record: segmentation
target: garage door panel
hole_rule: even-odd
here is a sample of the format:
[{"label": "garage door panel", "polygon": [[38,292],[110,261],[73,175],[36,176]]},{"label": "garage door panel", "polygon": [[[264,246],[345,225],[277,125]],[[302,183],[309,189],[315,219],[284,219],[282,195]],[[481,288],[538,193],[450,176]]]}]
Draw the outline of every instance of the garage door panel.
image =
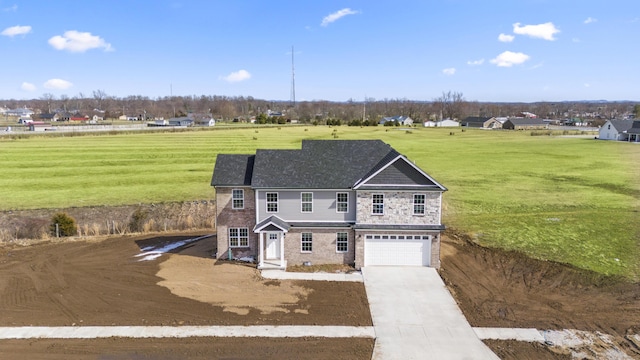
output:
[{"label": "garage door panel", "polygon": [[365,247],[364,262],[365,266],[384,265],[429,266],[430,261],[430,253],[431,241],[430,237],[426,239],[401,240],[393,239],[384,239],[380,236],[376,238],[365,237]]}]

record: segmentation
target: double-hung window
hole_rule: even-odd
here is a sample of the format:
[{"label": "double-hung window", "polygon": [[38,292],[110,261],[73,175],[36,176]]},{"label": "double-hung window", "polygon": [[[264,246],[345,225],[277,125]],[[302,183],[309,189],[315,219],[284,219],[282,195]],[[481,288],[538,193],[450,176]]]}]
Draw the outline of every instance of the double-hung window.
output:
[{"label": "double-hung window", "polygon": [[304,213],[309,213],[313,212],[313,193],[309,192],[305,192],[301,193],[301,211]]},{"label": "double-hung window", "polygon": [[278,212],[278,193],[273,192],[275,193],[268,192],[267,194],[266,192],[266,211],[270,213],[273,213]]},{"label": "double-hung window", "polygon": [[372,197],[372,203],[373,207],[372,210],[372,214],[377,215],[383,215],[384,213],[384,195],[382,194],[373,194]]},{"label": "double-hung window", "polygon": [[249,247],[248,240],[248,228],[229,228],[229,247]]},{"label": "double-hung window", "polygon": [[244,207],[244,190],[242,189],[233,189],[232,192],[232,209],[243,209]]},{"label": "double-hung window", "polygon": [[336,251],[339,253],[343,253],[348,251],[348,234],[345,232],[338,232],[336,236]]},{"label": "double-hung window", "polygon": [[336,211],[340,213],[344,213],[348,212],[348,206],[349,194],[344,192],[340,192],[336,194]]},{"label": "double-hung window", "polygon": [[426,196],[425,194],[414,194],[413,197],[413,214],[416,215],[423,215],[425,214],[425,210]]},{"label": "double-hung window", "polygon": [[309,253],[312,252],[312,233],[302,233],[301,236],[301,252],[305,253]]}]

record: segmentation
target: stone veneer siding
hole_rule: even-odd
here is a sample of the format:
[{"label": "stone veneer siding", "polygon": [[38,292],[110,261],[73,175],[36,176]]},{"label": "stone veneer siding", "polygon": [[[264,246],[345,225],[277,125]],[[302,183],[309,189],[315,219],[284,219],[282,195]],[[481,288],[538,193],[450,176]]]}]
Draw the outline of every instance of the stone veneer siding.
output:
[{"label": "stone veneer siding", "polygon": [[[356,223],[360,224],[399,225],[440,225],[440,200],[441,192],[384,191],[357,191],[357,208]],[[425,194],[425,215],[413,215],[413,194]],[[373,215],[373,205],[372,194],[384,194],[384,215]]]},{"label": "stone veneer siding", "polygon": [[[355,249],[355,244],[354,231],[351,229],[323,229],[314,228],[310,229],[293,229],[286,233],[284,241],[284,256],[288,266],[295,265],[301,265],[308,260],[312,265],[326,264],[341,264],[354,265]],[[346,232],[348,237],[348,251],[344,253],[340,253],[336,251],[336,240],[338,232]],[[312,253],[303,253],[301,250],[301,233],[312,233]]]},{"label": "stone veneer siding", "polygon": [[[248,256],[252,256],[257,259],[258,249],[258,234],[253,233],[253,228],[255,225],[255,193],[250,187],[216,187],[216,217],[217,239],[217,259],[228,259],[229,242],[228,237],[228,229],[233,227],[242,228],[247,228],[248,232],[249,243],[249,247],[236,247],[231,249],[233,257],[238,258]],[[244,189],[244,209],[232,209],[232,189]]]}]

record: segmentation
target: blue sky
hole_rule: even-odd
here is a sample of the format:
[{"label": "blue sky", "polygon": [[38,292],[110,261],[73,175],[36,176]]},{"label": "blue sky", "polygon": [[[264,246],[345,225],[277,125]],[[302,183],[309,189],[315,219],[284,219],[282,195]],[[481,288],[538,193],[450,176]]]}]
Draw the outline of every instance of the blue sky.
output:
[{"label": "blue sky", "polygon": [[639,100],[640,68],[640,1],[634,0],[545,0],[287,1],[283,0],[247,1],[184,0],[16,1],[0,0],[0,41],[2,72],[0,84],[0,99],[38,99],[45,94],[91,97],[92,91],[101,90],[112,96],[142,95],[152,98],[174,95],[198,95],[250,96],[268,100],[289,100],[291,96],[291,48],[294,47],[296,100],[361,101],[365,98],[382,99],[432,100],[447,91],[461,92],[467,100],[490,101]]}]

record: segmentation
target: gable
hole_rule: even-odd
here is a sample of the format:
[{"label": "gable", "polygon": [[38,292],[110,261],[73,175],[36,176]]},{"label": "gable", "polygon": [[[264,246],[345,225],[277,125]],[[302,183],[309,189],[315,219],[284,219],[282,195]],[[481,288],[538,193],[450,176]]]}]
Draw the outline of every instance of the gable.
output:
[{"label": "gable", "polygon": [[392,161],[388,163],[371,176],[355,187],[357,189],[370,189],[393,188],[422,189],[425,190],[431,189],[436,190],[446,190],[445,188],[402,156],[398,156]]}]

